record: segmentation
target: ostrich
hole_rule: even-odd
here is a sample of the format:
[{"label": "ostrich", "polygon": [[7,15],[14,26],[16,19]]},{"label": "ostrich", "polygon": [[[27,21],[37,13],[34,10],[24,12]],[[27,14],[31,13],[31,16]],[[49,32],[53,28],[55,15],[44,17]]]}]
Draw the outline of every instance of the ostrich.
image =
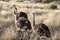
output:
[{"label": "ostrich", "polygon": [[35,25],[35,13],[33,13],[33,25],[34,29],[32,30],[34,30],[41,36],[51,37],[50,31],[48,27],[49,26],[47,26],[43,23],[41,23],[37,25]]},{"label": "ostrich", "polygon": [[28,19],[27,14],[25,12],[21,12],[17,13],[17,9],[15,5],[13,5],[15,9],[14,12],[15,16],[16,14],[16,19],[14,20],[18,21],[16,23],[17,27],[19,27],[21,29],[25,29],[25,30],[29,29],[30,30],[31,29],[31,25],[29,20]]},{"label": "ostrich", "polygon": [[15,9],[14,11],[15,17],[16,28],[17,28],[19,29],[15,31],[17,32],[16,40],[23,40],[28,39],[26,33],[26,31],[28,35],[29,34],[30,35],[28,31],[29,31],[33,28],[31,28],[31,24],[29,20],[28,21],[28,17],[26,13],[24,12],[17,12],[17,9],[15,5],[13,5]]}]

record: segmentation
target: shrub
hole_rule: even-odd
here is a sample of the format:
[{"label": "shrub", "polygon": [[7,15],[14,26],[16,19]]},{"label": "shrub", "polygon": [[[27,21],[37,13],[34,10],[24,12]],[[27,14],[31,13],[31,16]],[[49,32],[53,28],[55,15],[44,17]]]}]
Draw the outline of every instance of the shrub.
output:
[{"label": "shrub", "polygon": [[46,7],[49,9],[57,9],[57,5],[53,4],[49,5]]},{"label": "shrub", "polygon": [[49,3],[49,1],[47,0],[41,0],[42,3]]},{"label": "shrub", "polygon": [[9,2],[11,0],[0,0],[2,1]]},{"label": "shrub", "polygon": [[35,0],[32,2],[39,3],[41,2],[42,3],[49,3],[49,1],[47,0]]},{"label": "shrub", "polygon": [[33,0],[33,2],[38,3],[38,1],[37,0]]},{"label": "shrub", "polygon": [[15,2],[23,2],[25,0],[18,0]]},{"label": "shrub", "polygon": [[57,9],[57,5],[51,5],[50,8],[53,9]]}]

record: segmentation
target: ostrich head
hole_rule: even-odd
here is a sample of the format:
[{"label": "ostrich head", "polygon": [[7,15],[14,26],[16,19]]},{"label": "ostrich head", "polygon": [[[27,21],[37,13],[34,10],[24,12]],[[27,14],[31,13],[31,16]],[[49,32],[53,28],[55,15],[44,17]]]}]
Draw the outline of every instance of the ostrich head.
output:
[{"label": "ostrich head", "polygon": [[27,19],[28,19],[27,14],[24,12],[17,12],[17,7],[14,5],[13,4],[15,11],[14,9],[14,13],[16,16],[16,20],[20,19],[19,18],[19,17],[23,17]]}]

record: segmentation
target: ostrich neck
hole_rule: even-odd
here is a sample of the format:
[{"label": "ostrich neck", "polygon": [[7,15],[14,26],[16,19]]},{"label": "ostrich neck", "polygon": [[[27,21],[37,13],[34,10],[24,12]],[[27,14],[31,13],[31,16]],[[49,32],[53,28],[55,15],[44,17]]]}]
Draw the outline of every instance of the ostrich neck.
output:
[{"label": "ostrich neck", "polygon": [[33,26],[35,26],[35,13],[33,13]]}]

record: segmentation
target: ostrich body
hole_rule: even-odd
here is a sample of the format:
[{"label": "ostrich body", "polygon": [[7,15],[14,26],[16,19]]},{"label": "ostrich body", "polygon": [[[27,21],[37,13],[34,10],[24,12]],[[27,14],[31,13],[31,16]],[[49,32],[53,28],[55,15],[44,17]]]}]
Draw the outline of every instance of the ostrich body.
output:
[{"label": "ostrich body", "polygon": [[35,25],[35,13],[33,13],[33,25],[34,29],[36,32],[37,33],[41,36],[51,37],[50,31],[48,27],[49,26],[44,25],[46,24],[41,23],[37,25]]}]

